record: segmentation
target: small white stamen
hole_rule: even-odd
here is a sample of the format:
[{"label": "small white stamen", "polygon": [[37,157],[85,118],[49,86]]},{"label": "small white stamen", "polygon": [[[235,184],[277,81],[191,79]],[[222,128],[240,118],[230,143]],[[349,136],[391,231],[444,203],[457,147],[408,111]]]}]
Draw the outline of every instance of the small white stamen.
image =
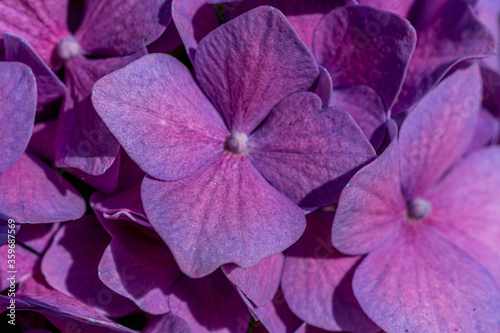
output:
[{"label": "small white stamen", "polygon": [[409,202],[407,207],[408,211],[408,216],[413,219],[424,219],[428,217],[431,213],[432,211],[432,205],[430,201],[422,198],[417,198],[413,199]]},{"label": "small white stamen", "polygon": [[78,55],[82,55],[83,51],[80,46],[76,39],[72,36],[65,36],[59,43],[57,47],[58,56],[62,59],[62,60],[67,61]]},{"label": "small white stamen", "polygon": [[228,151],[229,150],[237,154],[241,154],[245,152],[247,147],[248,137],[245,133],[241,132],[235,132],[228,136],[226,143]]}]

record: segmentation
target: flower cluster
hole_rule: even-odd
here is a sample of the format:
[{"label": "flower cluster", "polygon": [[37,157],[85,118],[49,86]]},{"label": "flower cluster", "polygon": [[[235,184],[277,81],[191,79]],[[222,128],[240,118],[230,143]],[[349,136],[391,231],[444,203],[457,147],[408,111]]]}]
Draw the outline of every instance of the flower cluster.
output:
[{"label": "flower cluster", "polygon": [[500,332],[500,59],[496,53],[500,32],[500,2],[493,0],[83,0],[0,0],[0,259],[0,330],[10,332],[309,332]]}]

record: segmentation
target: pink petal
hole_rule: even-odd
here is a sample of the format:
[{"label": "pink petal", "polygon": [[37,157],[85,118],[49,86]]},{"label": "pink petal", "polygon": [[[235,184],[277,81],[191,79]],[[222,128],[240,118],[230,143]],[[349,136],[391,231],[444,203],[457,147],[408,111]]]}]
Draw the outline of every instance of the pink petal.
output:
[{"label": "pink petal", "polygon": [[103,78],[96,83],[92,99],[98,113],[111,131],[130,156],[150,176],[165,180],[176,180],[184,178],[194,173],[204,165],[214,160],[217,153],[223,151],[225,138],[228,134],[219,115],[198,87],[189,70],[174,58],[163,54],[152,54],[142,58],[126,67]]},{"label": "pink petal", "polygon": [[182,333],[193,333],[186,321],[179,317],[171,313],[167,313],[167,314],[154,318],[142,332],[145,333],[169,332]]},{"label": "pink petal", "polygon": [[0,101],[1,105],[0,112],[0,121],[2,124],[2,129],[0,132],[0,150],[2,154],[0,161],[0,174],[13,165],[21,156],[24,152],[27,146],[32,133],[36,108],[36,84],[34,75],[28,66],[20,63],[0,62]]},{"label": "pink petal", "polygon": [[[2,266],[2,270],[0,270],[0,291],[5,291],[7,288],[7,294],[11,292],[11,288],[15,293],[16,287],[12,288],[9,280],[7,279],[14,275],[15,275],[15,284],[21,283],[32,275],[35,266],[39,258],[39,256],[28,250],[19,243],[17,242],[14,248],[15,253],[9,252],[9,243],[0,247],[0,263]],[[17,237],[13,239],[17,241]]]},{"label": "pink petal", "polygon": [[50,244],[54,235],[58,229],[60,225],[59,223],[47,223],[45,224],[24,224],[21,230],[16,236],[16,241],[21,243],[28,248],[33,251],[39,254],[43,254]]},{"label": "pink petal", "polygon": [[249,139],[248,149],[250,158],[256,167],[270,183],[296,203],[303,207],[316,207],[336,202],[342,189],[350,178],[360,166],[375,156],[375,152],[358,126],[348,113],[338,108],[333,107],[321,110],[321,100],[315,94],[305,92],[294,94],[280,102],[271,112],[269,116]]},{"label": "pink petal", "polygon": [[194,64],[197,78],[205,93],[222,115],[231,131],[237,131],[249,134],[257,127],[279,101],[293,93],[310,89],[319,75],[319,70],[313,56],[281,12],[271,7],[263,6],[252,10],[234,19],[218,28],[204,38],[199,44]]},{"label": "pink petal", "polygon": [[303,236],[291,247],[287,249],[282,281],[282,289],[286,300],[292,311],[299,317],[307,323],[327,330],[357,332],[378,332],[379,328],[364,314],[354,296],[351,285],[354,270],[360,260],[358,256],[350,257],[342,255],[332,246],[330,237],[326,237],[331,229],[333,213],[318,212],[307,215],[308,226]]},{"label": "pink petal", "polygon": [[482,94],[481,89],[481,79],[477,65],[469,68],[469,69],[458,71],[443,81],[421,101],[415,109],[406,119],[401,128],[399,139],[401,158],[401,178],[403,190],[406,198],[410,199],[421,196],[431,186],[465,153],[470,143],[476,127],[476,122],[479,114]]},{"label": "pink petal", "polygon": [[94,59],[87,59],[79,55],[66,63],[65,70],[66,82],[69,91],[64,100],[58,120],[56,139],[56,166],[75,168],[95,176],[103,174],[113,163],[119,152],[119,144],[95,111],[91,101],[92,88],[97,80],[107,74],[124,66],[145,54],[145,50],[130,56],[118,58]]},{"label": "pink petal", "polygon": [[51,246],[44,255],[41,265],[41,269],[47,281],[52,287],[66,295],[79,300],[94,308],[98,312],[110,316],[116,317],[128,314],[135,310],[133,303],[105,286],[100,280],[98,274],[98,266],[102,255],[110,241],[110,237],[92,215],[88,215],[79,220],[63,225],[55,236]]},{"label": "pink petal", "polygon": [[86,0],[81,24],[74,35],[85,52],[95,55],[104,56],[123,56],[133,54],[157,39],[165,30],[171,19],[171,0],[112,0],[104,2],[100,0]]},{"label": "pink petal", "polygon": [[277,254],[266,258],[254,266],[248,268],[244,268],[231,264],[227,264],[221,267],[223,272],[230,281],[236,286],[257,306],[264,306],[272,300],[279,287],[284,259],[283,254],[279,253]]},{"label": "pink petal", "polygon": [[318,26],[314,38],[314,53],[319,63],[327,69],[332,77],[333,87],[340,87],[363,84],[372,88],[382,97],[386,109],[390,109],[394,102],[401,88],[416,41],[416,34],[409,22],[397,15],[366,6],[347,6],[333,10],[327,14]]},{"label": "pink petal", "polygon": [[350,181],[341,194],[332,229],[332,243],[340,251],[346,254],[363,254],[371,251],[381,244],[396,231],[406,216],[406,203],[401,192],[399,174],[399,155],[397,141],[393,141],[380,157],[357,173]]},{"label": "pink petal", "polygon": [[468,255],[439,237],[422,224],[406,224],[399,233],[369,255],[358,268],[354,276],[353,284],[354,294],[367,315],[385,331],[394,332],[492,332],[500,330],[500,290],[486,270]]},{"label": "pink petal", "polygon": [[145,210],[151,224],[171,250],[181,270],[193,278],[207,275],[223,264],[234,263],[243,267],[253,266],[266,257],[281,252],[296,241],[303,232],[305,219],[302,211],[283,195],[267,183],[245,156],[237,156],[227,152],[218,155],[218,160],[192,176],[177,182],[167,182],[159,181],[147,176],[142,185],[142,197]]},{"label": "pink petal", "polygon": [[36,79],[37,94],[37,108],[41,107],[64,96],[66,92],[66,87],[52,71],[35,52],[31,46],[28,43],[18,36],[10,33],[4,33],[3,36],[5,47],[5,61],[17,61],[25,64],[30,67],[34,74]]},{"label": "pink petal", "polygon": [[0,217],[11,218],[20,223],[46,223],[59,222],[77,219],[81,217],[85,211],[85,202],[78,192],[63,178],[53,169],[46,165],[33,155],[28,153],[22,155],[19,161],[6,171],[0,175],[0,193],[7,193],[10,195],[0,196]]},{"label": "pink petal", "polygon": [[57,45],[63,37],[69,35],[67,24],[68,0],[33,0],[28,2],[16,0],[3,0],[0,4],[0,32],[6,32],[13,33],[23,38],[33,47],[36,52],[51,69],[56,70],[61,66],[61,61],[57,56]]},{"label": "pink petal", "polygon": [[403,17],[407,17],[410,12],[411,7],[413,6],[416,1],[414,0],[358,0],[359,4],[365,5],[372,6],[379,9],[395,13]]}]

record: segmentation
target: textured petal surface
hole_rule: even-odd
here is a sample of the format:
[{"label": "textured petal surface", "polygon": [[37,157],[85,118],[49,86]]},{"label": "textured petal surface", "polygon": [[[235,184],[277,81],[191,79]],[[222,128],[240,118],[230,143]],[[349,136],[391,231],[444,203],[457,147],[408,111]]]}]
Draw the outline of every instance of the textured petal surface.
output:
[{"label": "textured petal surface", "polygon": [[9,244],[6,244],[0,247],[0,263],[3,268],[0,272],[0,291],[3,291],[7,289],[14,289],[14,293],[16,288],[11,288],[8,278],[15,274],[15,283],[21,283],[29,277],[31,276],[35,265],[39,258],[39,256],[28,250],[18,243],[16,243],[14,249],[15,253],[9,253]]},{"label": "textured petal surface", "polygon": [[176,25],[186,50],[190,58],[192,63],[194,63],[196,49],[200,40],[213,30],[219,26],[219,21],[217,14],[213,5],[208,3],[207,0],[172,0],[172,18]]},{"label": "textured petal surface", "polygon": [[289,333],[296,332],[296,329],[302,324],[302,320],[297,317],[289,308],[284,298],[283,294],[280,289],[271,302],[270,302],[264,306],[253,308],[252,310],[259,321],[254,323],[255,326],[261,324],[270,332],[284,332]]},{"label": "textured petal surface", "polygon": [[[410,109],[437,84],[450,69],[459,62],[469,59],[489,56],[495,53],[497,43],[493,36],[474,14],[472,9],[466,0],[448,0],[433,11],[431,15],[420,15],[429,18],[420,22],[414,22],[418,37],[417,45],[409,67],[408,72],[397,103],[392,110],[394,114]],[[426,6],[422,6],[422,11],[426,11]],[[427,1],[432,6],[433,1]]]},{"label": "textured petal surface", "polygon": [[133,160],[150,176],[165,180],[177,180],[192,174],[208,162],[213,161],[217,153],[223,151],[225,138],[228,134],[219,115],[197,86],[189,71],[175,58],[161,54],[152,54],[142,58],[134,63],[99,80],[95,86],[92,99],[97,111],[108,127]]},{"label": "textured petal surface", "polygon": [[365,258],[356,271],[353,282],[354,294],[367,315],[385,331],[392,332],[474,332],[492,332],[500,330],[500,290],[486,270],[468,255],[440,238],[421,224],[407,224],[402,228],[401,232]]},{"label": "textured petal surface", "polygon": [[76,32],[75,37],[83,49],[90,54],[102,56],[122,56],[135,53],[158,38],[165,30],[171,19],[171,0],[111,0],[104,2],[100,0],[86,0],[81,24]]},{"label": "textured petal surface", "polygon": [[168,298],[173,284],[181,274],[170,252],[164,243],[155,233],[143,228],[122,227],[114,234],[111,242],[104,253],[99,265],[99,277],[109,288],[135,302],[140,309],[152,314],[163,314],[170,310]]},{"label": "textured petal surface", "polygon": [[[181,277],[175,285],[170,300],[170,304],[172,313],[180,317],[186,321],[194,332],[198,332],[202,333],[209,332],[226,333],[237,332],[241,325],[246,328],[248,324],[249,315],[247,310],[237,293],[219,270],[209,276],[199,279],[191,279],[186,276]],[[217,311],[207,311],[207,309],[217,309]]]},{"label": "textured petal surface", "polygon": [[281,101],[272,111],[269,116],[250,138],[248,149],[250,158],[256,167],[270,183],[296,203],[303,207],[314,207],[331,204],[337,201],[341,191],[357,168],[375,156],[375,152],[358,126],[348,113],[338,108],[333,107],[321,110],[321,100],[314,93],[297,93]]},{"label": "textured petal surface", "polygon": [[332,96],[332,80],[328,72],[325,68],[320,66],[320,72],[316,88],[314,89],[314,93],[318,95],[322,102],[322,108],[329,107]]},{"label": "textured petal surface", "polygon": [[479,115],[476,128],[473,136],[471,142],[467,151],[470,152],[474,151],[489,144],[497,142],[499,135],[500,125],[498,119],[493,116],[490,112],[483,108],[480,112]]},{"label": "textured petal surface", "polygon": [[252,10],[232,20],[213,31],[200,42],[194,64],[197,79],[204,91],[222,115],[231,131],[238,131],[250,134],[262,121],[276,104],[282,99],[295,92],[307,90],[312,87],[319,74],[318,66],[309,50],[300,39],[282,13],[272,7],[264,6]]},{"label": "textured petal surface", "polygon": [[305,219],[302,211],[283,195],[266,182],[246,157],[226,152],[219,155],[219,159],[193,176],[177,182],[164,182],[146,177],[142,185],[142,198],[145,210],[151,224],[169,247],[182,271],[193,277],[200,277],[209,274],[222,264],[234,263],[243,267],[253,266],[266,257],[280,252],[295,242],[303,232],[305,225]]},{"label": "textured petal surface", "polygon": [[98,274],[98,266],[102,255],[111,239],[104,229],[100,225],[94,216],[88,215],[79,220],[63,225],[54,238],[53,243],[44,255],[41,265],[41,269],[48,283],[57,290],[81,301],[92,307],[97,311],[106,315],[118,317],[127,314],[135,310],[133,303],[109,289],[100,280]]},{"label": "textured petal surface", "polygon": [[20,232],[16,236],[16,241],[22,243],[26,247],[35,252],[41,255],[47,249],[51,242],[54,235],[59,227],[59,223],[47,223],[43,224],[24,224]]},{"label": "textured petal surface", "polygon": [[18,36],[13,34],[5,33],[3,35],[5,50],[5,61],[15,61],[23,63],[30,67],[34,74],[36,79],[37,97],[37,108],[63,97],[66,92],[66,87],[61,81],[34,51],[28,43]]},{"label": "textured petal surface", "polygon": [[142,332],[145,333],[169,332],[182,333],[191,333],[192,331],[187,322],[178,316],[173,314],[169,313],[164,315],[154,318]]},{"label": "textured petal surface", "polygon": [[407,118],[401,128],[399,139],[401,158],[401,178],[403,190],[406,198],[410,199],[420,196],[442,176],[466,151],[474,134],[481,104],[482,91],[479,70],[477,66],[473,66],[467,69],[458,71],[446,79],[423,99],[411,114]]},{"label": "textured petal surface", "polygon": [[79,169],[94,176],[103,174],[113,163],[119,153],[119,144],[95,111],[91,101],[92,88],[97,80],[107,74],[124,66],[145,54],[145,49],[131,56],[102,59],[89,59],[79,56],[66,63],[65,77],[69,92],[65,97],[58,121],[56,139],[56,166],[61,167],[69,167]]},{"label": "textured petal surface", "polygon": [[245,269],[235,265],[229,264],[222,266],[222,271],[231,282],[236,286],[257,306],[264,306],[272,300],[279,287],[284,259],[283,254],[279,253],[263,260],[254,266]]},{"label": "textured petal surface", "polygon": [[401,192],[399,174],[399,155],[397,142],[393,141],[380,157],[357,173],[350,181],[341,194],[332,229],[332,243],[340,251],[347,254],[361,254],[369,252],[385,241],[399,226],[406,217],[406,204]]},{"label": "textured petal surface", "polygon": [[410,59],[416,43],[416,33],[408,21],[394,14],[366,6],[348,6],[336,9],[327,14],[318,26],[314,39],[314,54],[319,63],[328,70],[332,78],[334,88],[361,84],[369,86],[375,90],[383,99],[386,108],[390,109],[402,85]]},{"label": "textured petal surface", "polygon": [[0,62],[0,102],[1,106],[0,113],[0,123],[2,123],[2,129],[0,132],[0,150],[2,154],[0,161],[0,174],[6,170],[16,162],[23,153],[27,146],[32,133],[36,108],[36,85],[35,78],[29,67],[20,63]]},{"label": "textured petal surface", "polygon": [[443,181],[430,191],[428,197],[433,206],[433,211],[430,217],[433,221],[431,226],[440,232],[443,238],[463,249],[483,264],[496,279],[500,287],[500,218],[500,174],[497,169],[500,164],[500,148],[494,147],[478,151],[468,157],[457,164]]},{"label": "textured petal surface", "polygon": [[0,3],[0,32],[7,32],[14,33],[25,39],[35,50],[45,63],[55,71],[61,65],[61,61],[56,55],[56,51],[57,45],[61,39],[69,34],[67,26],[68,0],[33,0],[29,1],[9,0],[2,0]]},{"label": "textured petal surface", "polygon": [[375,149],[379,148],[385,133],[387,117],[387,113],[385,110],[384,103],[380,96],[371,88],[367,86],[362,85],[358,86],[351,86],[346,88],[333,90],[330,105],[339,107],[347,111],[356,121]]},{"label": "textured petal surface", "polygon": [[0,193],[7,193],[10,195],[0,196],[0,218],[6,219],[11,218],[20,223],[28,222],[37,223],[48,223],[72,220],[79,218],[85,213],[85,202],[78,192],[63,178],[53,169],[46,165],[33,155],[26,153],[21,156],[20,160],[0,176]]},{"label": "textured petal surface", "polygon": [[407,17],[409,13],[411,8],[416,1],[414,0],[358,0],[359,3],[363,5],[367,5],[375,7],[379,9],[395,13],[403,17]]},{"label": "textured petal surface", "polygon": [[357,256],[351,257],[340,254],[331,244],[329,233],[332,224],[333,213],[317,212],[307,215],[308,225],[304,234],[293,246],[287,249],[282,281],[282,288],[286,301],[294,313],[306,322],[314,326],[333,331],[366,332],[378,332],[379,328],[364,314],[354,296],[351,285],[354,270],[361,258]]},{"label": "textured petal surface", "polygon": [[[475,8],[476,10],[476,14],[480,21],[488,27],[490,32],[492,33],[496,41],[500,41],[500,24],[499,20],[500,12],[500,2],[493,0],[479,0]],[[492,69],[496,70],[500,70],[500,57],[497,53],[495,56],[488,57],[481,61],[482,64],[487,66]]]}]

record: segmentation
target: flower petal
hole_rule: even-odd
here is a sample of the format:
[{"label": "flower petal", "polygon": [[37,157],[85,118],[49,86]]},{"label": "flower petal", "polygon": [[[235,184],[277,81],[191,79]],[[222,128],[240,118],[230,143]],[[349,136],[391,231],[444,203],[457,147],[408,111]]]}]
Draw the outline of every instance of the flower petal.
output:
[{"label": "flower petal", "polygon": [[123,56],[133,54],[157,39],[165,30],[171,19],[171,0],[109,0],[105,2],[98,0],[86,0],[82,20],[80,25],[75,33],[75,37],[84,51],[92,55],[107,56]]},{"label": "flower petal", "polygon": [[[411,109],[457,64],[466,60],[486,57],[495,54],[497,44],[492,34],[477,18],[467,0],[447,0],[441,5],[431,11],[429,15],[419,15],[423,17],[429,17],[421,22],[414,22],[418,37],[417,45],[410,64],[406,78],[397,102],[392,111],[395,114]],[[433,1],[428,1],[430,7],[434,6]],[[422,6],[422,11],[426,11],[426,6]]]},{"label": "flower petal", "polygon": [[181,333],[193,333],[186,321],[179,317],[171,313],[168,313],[161,316],[159,316],[151,320],[148,325],[141,331],[144,333],[170,332]]},{"label": "flower petal", "polygon": [[66,167],[75,168],[94,176],[101,175],[110,168],[119,153],[119,144],[95,111],[91,101],[92,88],[97,80],[109,73],[122,67],[145,54],[144,50],[131,56],[118,58],[96,59],[87,59],[81,56],[75,57],[66,63],[65,77],[69,92],[64,100],[58,120],[56,138],[56,158],[55,162],[58,167]]},{"label": "flower petal", "polygon": [[20,223],[47,223],[67,221],[80,218],[85,213],[85,202],[78,192],[63,178],[53,169],[46,165],[33,155],[29,153],[24,153],[17,163],[0,175],[0,193],[6,193],[0,197],[0,218],[6,219],[11,218]]},{"label": "flower petal", "polygon": [[494,280],[483,267],[465,253],[443,240],[427,229],[425,225],[414,225],[406,224],[398,234],[366,257],[355,272],[353,283],[354,294],[367,315],[385,331],[394,332],[493,332],[500,330],[500,291]]},{"label": "flower petal", "polygon": [[470,144],[466,152],[471,152],[481,148],[492,143],[496,143],[498,139],[500,126],[498,119],[493,116],[490,112],[483,108],[482,108],[479,115],[476,128]]},{"label": "flower petal", "polygon": [[302,211],[283,195],[266,182],[246,157],[226,152],[218,156],[218,160],[192,176],[177,182],[165,182],[146,177],[142,185],[142,198],[145,210],[151,224],[169,247],[182,271],[192,277],[199,277],[207,275],[223,264],[234,263],[243,267],[253,266],[266,257],[281,252],[296,241],[304,230],[305,219]]},{"label": "flower petal", "polygon": [[473,66],[468,69],[457,71],[442,82],[421,101],[415,109],[406,119],[401,128],[399,139],[401,162],[401,177],[403,192],[406,198],[410,199],[421,196],[431,186],[465,153],[470,143],[475,130],[481,104],[482,95],[480,74],[477,66]]},{"label": "flower petal", "polygon": [[319,69],[313,56],[297,35],[290,24],[281,12],[271,7],[263,6],[252,10],[219,27],[204,38],[199,44],[194,64],[196,76],[205,93],[222,115],[229,129],[250,134],[262,121],[279,101],[295,92],[310,90],[319,75]]},{"label": "flower petal", "polygon": [[67,91],[65,85],[61,81],[34,51],[28,43],[18,36],[10,33],[3,33],[3,36],[5,48],[5,61],[17,61],[25,64],[31,68],[35,76],[37,91],[37,107],[39,108],[64,96]]},{"label": "flower petal", "polygon": [[6,170],[16,162],[24,152],[27,146],[32,133],[36,109],[36,84],[34,75],[28,66],[20,63],[0,62],[0,102],[1,106],[0,111],[0,122],[2,126],[0,133],[0,152],[2,152],[2,157],[0,160],[0,174]]},{"label": "flower petal", "polygon": [[328,235],[332,225],[333,213],[318,212],[307,215],[308,226],[303,236],[291,247],[287,249],[282,281],[282,289],[286,300],[292,311],[307,323],[330,331],[369,332],[376,332],[380,330],[364,313],[354,297],[351,285],[354,270],[361,257],[352,257],[341,255],[331,244],[331,239]]},{"label": "flower petal", "polygon": [[136,309],[132,302],[106,287],[100,280],[98,274],[98,266],[102,255],[110,240],[109,236],[92,215],[88,215],[79,220],[63,225],[54,238],[52,244],[44,255],[41,265],[41,269],[48,283],[54,288],[62,293],[86,303],[97,311],[106,315],[116,317],[131,313]]},{"label": "flower petal", "polygon": [[188,69],[173,57],[162,54],[152,54],[144,57],[126,67],[103,78],[96,83],[92,99],[97,112],[120,143],[135,162],[150,176],[165,180],[176,180],[184,178],[192,174],[209,162],[214,160],[217,153],[224,149],[224,141],[228,133],[220,116],[200,90]]},{"label": "flower petal", "polygon": [[0,2],[0,32],[6,32],[13,33],[23,38],[33,47],[36,52],[52,70],[58,70],[62,62],[57,56],[57,46],[61,39],[70,34],[67,27],[68,0],[33,0],[28,2],[15,0],[4,0]]},{"label": "flower petal", "polygon": [[350,178],[360,166],[375,156],[375,152],[358,126],[349,114],[341,109],[332,107],[321,110],[321,100],[315,94],[305,92],[294,94],[280,102],[271,112],[269,116],[249,139],[248,149],[250,158],[256,167],[270,183],[296,203],[303,207],[316,207],[336,202],[342,189]]},{"label": "flower petal", "polygon": [[327,14],[318,26],[314,38],[314,53],[319,64],[325,67],[329,72],[332,78],[334,88],[362,84],[373,88],[383,99],[385,108],[389,110],[393,104],[401,88],[411,56],[415,46],[416,34],[409,22],[397,15],[370,7],[358,5],[360,6],[348,6],[336,9]]},{"label": "flower petal", "polygon": [[372,6],[382,10],[392,12],[397,14],[403,17],[407,17],[410,12],[411,7],[415,4],[415,0],[358,0],[359,4],[365,5]]},{"label": "flower petal", "polygon": [[332,243],[340,251],[346,254],[364,254],[376,248],[395,232],[405,218],[406,210],[406,204],[401,192],[399,174],[399,155],[397,141],[393,141],[380,157],[357,173],[350,181],[341,194],[332,229]]}]

